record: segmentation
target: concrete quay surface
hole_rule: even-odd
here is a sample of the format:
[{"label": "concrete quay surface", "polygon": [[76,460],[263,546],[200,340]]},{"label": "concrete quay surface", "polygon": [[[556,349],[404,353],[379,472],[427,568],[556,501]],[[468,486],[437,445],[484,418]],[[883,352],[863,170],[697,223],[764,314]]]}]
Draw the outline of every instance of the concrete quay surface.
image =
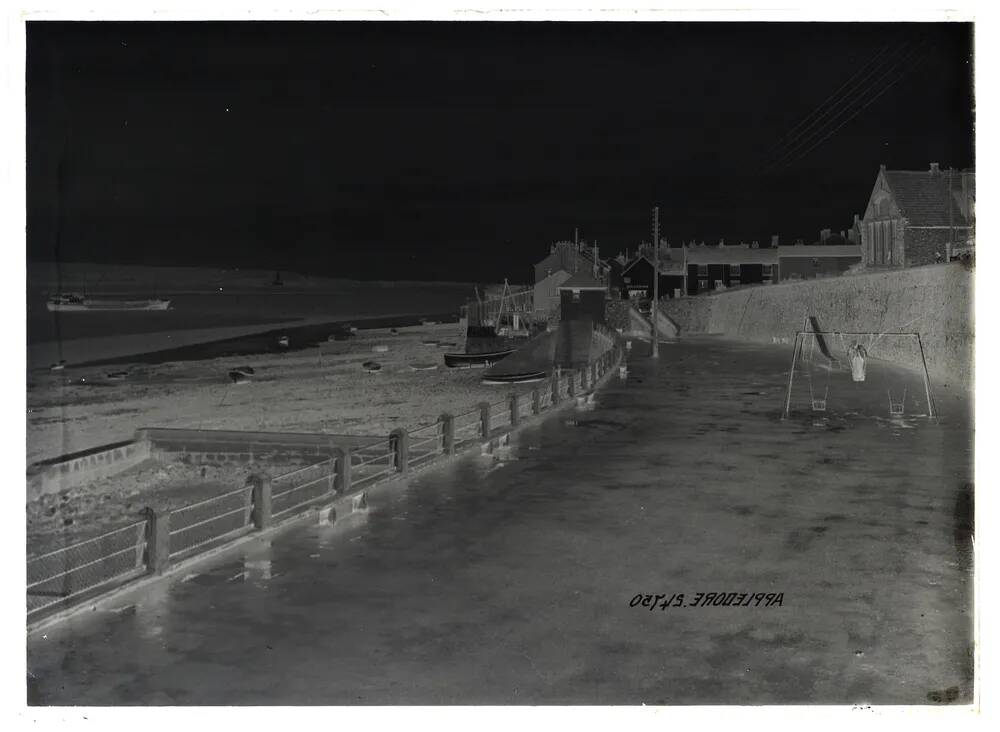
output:
[{"label": "concrete quay surface", "polygon": [[[160,583],[138,596],[124,595],[117,609],[76,618],[28,638],[29,703],[62,705],[625,704],[903,704],[970,703],[972,696],[971,514],[972,430],[967,398],[937,391],[938,420],[894,421],[856,413],[780,419],[791,348],[736,343],[705,337],[663,344],[658,364],[633,350],[627,379],[606,384],[590,407],[563,411],[519,433],[508,450],[489,456],[472,455],[415,476],[405,488],[379,495],[344,529],[312,524],[232,552],[197,572]],[[719,605],[704,601],[710,593],[752,597]]]}]

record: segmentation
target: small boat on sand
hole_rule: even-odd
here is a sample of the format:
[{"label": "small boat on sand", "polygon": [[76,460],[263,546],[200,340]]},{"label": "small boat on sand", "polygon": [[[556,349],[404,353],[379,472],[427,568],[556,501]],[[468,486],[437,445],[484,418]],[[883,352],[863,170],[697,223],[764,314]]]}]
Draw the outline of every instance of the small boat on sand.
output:
[{"label": "small boat on sand", "polygon": [[278,340],[278,345],[285,348],[289,347],[290,343],[289,337],[286,335],[282,335]]},{"label": "small boat on sand", "polygon": [[508,349],[490,352],[472,353],[444,353],[444,362],[447,367],[454,368],[466,368],[487,367],[513,353],[515,349],[512,348]]},{"label": "small boat on sand", "polygon": [[530,383],[546,380],[547,374],[543,371],[496,375],[489,375],[484,378],[481,383],[488,385],[517,384]]},{"label": "small boat on sand", "polygon": [[375,361],[367,361],[362,364],[362,367],[369,372],[377,372],[381,370],[381,364]]}]

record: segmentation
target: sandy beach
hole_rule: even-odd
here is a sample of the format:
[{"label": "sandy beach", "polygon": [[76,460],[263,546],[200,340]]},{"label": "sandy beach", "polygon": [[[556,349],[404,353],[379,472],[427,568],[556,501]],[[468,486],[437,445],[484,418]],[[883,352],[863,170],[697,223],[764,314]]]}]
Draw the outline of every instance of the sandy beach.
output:
[{"label": "sandy beach", "polygon": [[[355,337],[296,352],[134,366],[123,381],[107,381],[105,367],[42,374],[28,387],[28,464],[132,437],[136,428],[153,426],[246,430],[264,430],[384,435],[397,427],[413,428],[433,422],[443,412],[459,413],[470,410],[480,401],[496,402],[511,392],[511,387],[482,385],[483,369],[448,369],[443,366],[443,352],[462,347],[456,323],[403,328],[395,336],[387,329],[358,332]],[[172,508],[243,485],[248,474],[263,467],[227,468],[159,464],[153,461],[113,477],[35,501],[27,506],[29,547],[33,549],[76,541],[132,520],[143,505]],[[233,385],[228,377],[230,369],[249,366],[255,371],[250,383]],[[375,373],[367,372],[362,363],[377,360],[383,368]],[[437,364],[433,370],[414,370],[412,366]],[[282,466],[268,466],[262,469],[280,472]],[[385,352],[375,352],[376,345],[388,347]]]}]

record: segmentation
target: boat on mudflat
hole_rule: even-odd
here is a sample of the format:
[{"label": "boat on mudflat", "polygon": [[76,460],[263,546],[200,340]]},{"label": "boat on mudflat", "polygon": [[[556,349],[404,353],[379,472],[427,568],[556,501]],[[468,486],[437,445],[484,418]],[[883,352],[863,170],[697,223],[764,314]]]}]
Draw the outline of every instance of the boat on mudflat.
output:
[{"label": "boat on mudflat", "polygon": [[454,368],[471,368],[480,367],[485,368],[502,359],[514,352],[514,348],[487,352],[469,353],[465,352],[457,353],[444,353],[444,362],[447,367]]},{"label": "boat on mudflat", "polygon": [[47,310],[54,312],[96,312],[119,311],[161,311],[170,309],[171,301],[159,299],[133,300],[94,299],[77,294],[62,294],[51,298],[47,302]]}]

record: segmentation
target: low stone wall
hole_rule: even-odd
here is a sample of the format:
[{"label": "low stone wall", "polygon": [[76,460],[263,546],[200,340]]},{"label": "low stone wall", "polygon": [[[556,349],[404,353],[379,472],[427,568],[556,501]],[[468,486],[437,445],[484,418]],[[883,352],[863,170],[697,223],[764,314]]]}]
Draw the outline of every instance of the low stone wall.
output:
[{"label": "low stone wall", "polygon": [[133,440],[110,444],[40,462],[28,467],[26,500],[30,502],[42,496],[78,487],[119,474],[152,459],[164,462],[181,462],[199,464],[246,464],[254,462],[270,462],[284,465],[307,464],[330,457],[333,452],[344,447],[359,450],[386,443],[388,436],[369,436],[303,433],[278,433],[167,428],[142,428],[137,430]]},{"label": "low stone wall", "polygon": [[42,496],[85,485],[91,482],[111,476],[136,466],[149,459],[151,455],[149,442],[143,439],[138,439],[98,447],[93,449],[48,460],[32,465],[27,474],[27,500],[32,501]]},{"label": "low stone wall", "polygon": [[[682,334],[714,333],[745,340],[761,342],[791,342],[807,316],[817,317],[821,329],[834,331],[915,332],[921,335],[929,373],[938,383],[972,385],[973,375],[974,324],[973,301],[973,274],[959,263],[954,263],[753,287],[706,296],[665,301],[660,307],[681,326]],[[891,358],[908,368],[920,368],[919,352],[908,345],[895,347],[891,339],[885,338],[878,342],[882,357]]]},{"label": "low stone wall", "polygon": [[361,449],[387,442],[388,436],[366,436],[317,433],[288,433],[170,428],[143,428],[137,431],[136,436],[148,443],[150,455],[162,461],[179,461],[191,463],[211,463],[216,464],[262,462],[279,462],[283,464],[293,464],[327,458],[339,448]]}]

